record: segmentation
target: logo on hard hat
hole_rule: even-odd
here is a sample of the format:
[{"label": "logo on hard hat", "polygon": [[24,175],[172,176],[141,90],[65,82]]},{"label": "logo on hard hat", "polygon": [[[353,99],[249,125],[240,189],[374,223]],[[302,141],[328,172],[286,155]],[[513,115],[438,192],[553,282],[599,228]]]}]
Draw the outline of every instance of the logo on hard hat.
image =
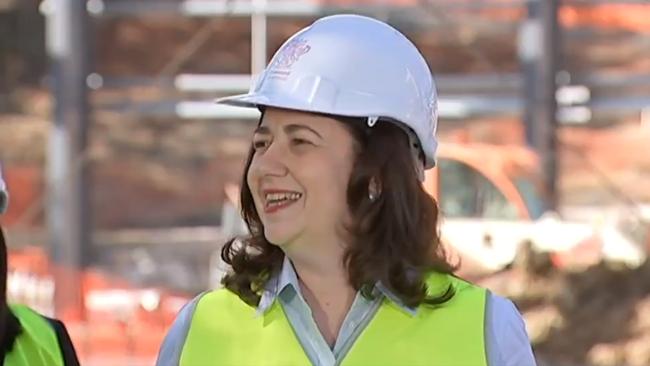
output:
[{"label": "logo on hard hat", "polygon": [[272,76],[285,77],[289,75],[293,64],[299,60],[302,56],[310,51],[311,46],[307,44],[307,40],[299,38],[292,40],[280,50],[268,71]]}]

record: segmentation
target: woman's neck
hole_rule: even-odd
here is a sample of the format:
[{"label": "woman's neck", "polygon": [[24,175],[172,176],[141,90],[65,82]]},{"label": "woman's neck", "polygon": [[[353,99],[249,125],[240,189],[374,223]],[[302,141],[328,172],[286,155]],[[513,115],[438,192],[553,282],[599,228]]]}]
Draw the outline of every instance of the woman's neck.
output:
[{"label": "woman's neck", "polygon": [[311,309],[314,319],[327,343],[332,347],[335,342],[341,325],[353,302],[356,292],[349,283],[346,269],[342,266],[342,255],[325,257],[329,261],[317,260],[304,261],[299,258],[294,259],[290,256],[299,281],[303,297]]}]

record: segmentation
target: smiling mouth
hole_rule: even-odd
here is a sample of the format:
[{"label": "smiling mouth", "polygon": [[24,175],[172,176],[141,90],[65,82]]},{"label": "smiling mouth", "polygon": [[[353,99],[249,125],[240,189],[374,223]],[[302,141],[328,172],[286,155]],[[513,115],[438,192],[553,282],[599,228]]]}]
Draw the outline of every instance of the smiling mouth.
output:
[{"label": "smiling mouth", "polygon": [[265,209],[265,213],[271,213],[276,212],[280,210],[289,206],[297,201],[303,196],[302,193],[294,192],[275,192],[271,193],[264,193]]}]

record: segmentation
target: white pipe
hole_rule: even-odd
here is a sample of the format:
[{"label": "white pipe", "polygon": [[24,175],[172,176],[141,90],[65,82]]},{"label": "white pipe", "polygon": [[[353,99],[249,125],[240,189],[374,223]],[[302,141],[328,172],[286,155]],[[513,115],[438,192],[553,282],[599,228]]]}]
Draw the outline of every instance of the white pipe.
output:
[{"label": "white pipe", "polygon": [[266,65],[267,31],[267,18],[266,14],[267,8],[267,0],[253,0],[252,2],[254,11],[253,12],[251,20],[251,75],[258,75],[262,72]]}]

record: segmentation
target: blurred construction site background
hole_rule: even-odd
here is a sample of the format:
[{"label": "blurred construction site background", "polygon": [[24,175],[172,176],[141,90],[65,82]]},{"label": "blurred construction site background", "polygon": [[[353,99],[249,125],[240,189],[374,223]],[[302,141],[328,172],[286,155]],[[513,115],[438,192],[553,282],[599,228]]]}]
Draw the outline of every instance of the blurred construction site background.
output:
[{"label": "blurred construction site background", "polygon": [[242,165],[257,116],[255,112],[212,105],[214,97],[247,91],[252,78],[287,37],[321,16],[343,12],[365,14],[384,20],[409,36],[424,54],[436,77],[440,98],[440,165],[426,176],[426,188],[438,199],[444,218],[440,231],[453,256],[460,259],[462,275],[514,300],[524,315],[539,365],[650,365],[650,236],[650,3],[646,1],[554,0],[211,0],[0,0],[0,159],[11,195],[9,213],[0,218],[10,246],[9,297],[65,320],[84,365],[151,364],[167,327],[183,304],[198,292],[218,286],[223,267],[219,259],[219,245],[228,237],[245,233],[236,206]]}]

